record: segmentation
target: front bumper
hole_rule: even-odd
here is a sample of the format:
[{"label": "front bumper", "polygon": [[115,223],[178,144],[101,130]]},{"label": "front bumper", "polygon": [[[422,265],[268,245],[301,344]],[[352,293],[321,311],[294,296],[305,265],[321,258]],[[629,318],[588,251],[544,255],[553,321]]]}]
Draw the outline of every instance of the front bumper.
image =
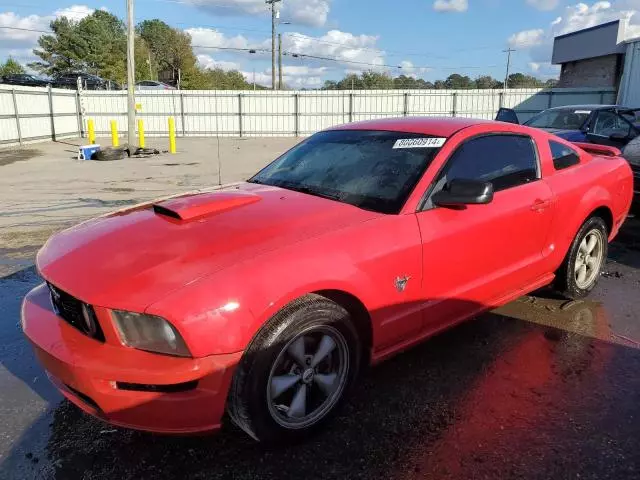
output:
[{"label": "front bumper", "polygon": [[[227,394],[235,367],[239,361],[242,353],[195,358],[181,358],[144,352],[107,341],[103,343],[88,337],[59,318],[52,309],[48,288],[44,284],[35,288],[25,297],[22,308],[22,329],[33,345],[37,356],[53,382],[64,396],[83,410],[109,423],[129,428],[162,433],[193,433],[218,429],[224,412]],[[187,390],[170,393],[153,391],[126,390],[119,388],[116,382],[128,384],[162,386],[182,384],[196,381],[197,385]]]}]

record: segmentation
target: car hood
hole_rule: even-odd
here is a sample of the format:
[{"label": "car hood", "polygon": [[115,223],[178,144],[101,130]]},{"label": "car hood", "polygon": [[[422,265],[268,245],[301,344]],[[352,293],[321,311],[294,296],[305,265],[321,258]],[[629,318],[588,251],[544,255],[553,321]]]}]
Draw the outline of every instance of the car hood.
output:
[{"label": "car hood", "polygon": [[136,206],[82,223],[51,237],[38,254],[37,265],[42,276],[61,289],[88,303],[105,307],[141,311],[170,292],[207,275],[241,262],[255,259],[260,254],[338,229],[374,218],[380,215],[339,202],[274,187],[243,183],[206,192],[199,192]]}]

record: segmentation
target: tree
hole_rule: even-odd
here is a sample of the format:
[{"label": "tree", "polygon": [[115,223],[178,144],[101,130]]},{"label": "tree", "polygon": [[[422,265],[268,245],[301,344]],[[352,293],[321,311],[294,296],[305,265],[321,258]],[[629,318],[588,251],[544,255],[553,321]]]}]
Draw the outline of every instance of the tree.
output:
[{"label": "tree", "polygon": [[450,89],[468,89],[474,87],[474,82],[467,76],[463,76],[459,74],[451,74],[444,82],[445,88]]},{"label": "tree", "polygon": [[137,27],[137,31],[149,48],[152,74],[157,78],[158,72],[164,72],[177,82],[179,71],[185,86],[200,84],[204,81],[197,68],[197,61],[192,49],[191,38],[188,34],[173,28],[159,19],[142,21]]},{"label": "tree", "polygon": [[499,81],[488,75],[480,76],[475,79],[475,87],[479,89],[491,89],[502,88],[503,83]]},{"label": "tree", "polygon": [[508,76],[507,85],[510,88],[533,88],[540,87],[543,85],[541,81],[536,78],[532,76],[519,73],[515,73]]},{"label": "tree", "polygon": [[361,76],[364,89],[394,89],[393,81],[392,77],[386,74],[376,72],[371,70],[362,73]]},{"label": "tree", "polygon": [[126,40],[124,23],[117,17],[110,13],[98,9],[94,13],[77,22],[64,17],[53,20],[49,25],[54,34],[41,36],[38,41],[38,48],[33,51],[41,60],[29,65],[41,73],[53,75],[70,70],[82,71],[98,75],[102,77],[123,82],[126,77]]},{"label": "tree", "polygon": [[12,75],[17,74],[24,74],[25,71],[22,65],[13,59],[14,58],[9,57],[4,64],[0,64],[0,76]]}]

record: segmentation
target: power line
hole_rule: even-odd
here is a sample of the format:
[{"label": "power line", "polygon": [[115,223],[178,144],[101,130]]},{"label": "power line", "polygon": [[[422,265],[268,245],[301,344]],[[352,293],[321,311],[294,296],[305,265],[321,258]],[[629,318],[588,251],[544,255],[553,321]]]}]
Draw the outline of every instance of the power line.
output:
[{"label": "power line", "polygon": [[[347,64],[369,66],[379,68],[386,68],[411,71],[429,69],[452,70],[475,69],[493,68],[499,65],[469,66],[464,66],[448,67],[435,65],[403,67],[399,65],[384,64],[344,59],[333,57],[315,55],[296,52],[283,52],[283,55],[295,58],[307,58],[322,61],[328,61],[343,64]],[[209,49],[214,49],[224,51],[233,51],[253,53],[271,53],[272,49],[262,48],[245,48],[216,46],[198,45],[192,45],[192,48]],[[4,29],[33,32],[37,33],[50,34],[55,32],[35,29],[31,29],[15,27],[0,26],[0,29]]]},{"label": "power line", "polygon": [[16,27],[0,26],[0,29],[13,30],[31,32],[47,34],[50,34],[54,32],[50,30],[48,31],[33,29]]}]

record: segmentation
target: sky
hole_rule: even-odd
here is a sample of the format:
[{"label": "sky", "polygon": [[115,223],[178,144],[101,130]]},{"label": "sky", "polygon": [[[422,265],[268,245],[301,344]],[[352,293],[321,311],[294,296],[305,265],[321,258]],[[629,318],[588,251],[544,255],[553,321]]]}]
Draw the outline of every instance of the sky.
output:
[{"label": "sky", "polygon": [[[482,74],[504,79],[506,64],[505,48],[513,48],[511,70],[534,75],[544,79],[558,77],[559,68],[550,64],[553,36],[622,18],[629,22],[628,37],[640,35],[640,0],[583,1],[566,0],[283,0],[278,4],[279,14],[278,30],[283,36],[285,84],[293,88],[318,88],[327,80],[342,78],[349,73],[372,69],[396,76],[403,74],[430,80],[443,79],[453,72],[474,78]],[[158,18],[190,34],[199,63],[204,66],[240,70],[248,79],[268,86],[271,80],[270,52],[266,51],[271,48],[271,18],[268,5],[262,0],[135,0],[135,23],[147,19]],[[96,9],[104,9],[124,19],[126,12],[126,0],[78,0],[74,3],[57,0],[0,0],[0,28],[0,35],[0,61],[11,56],[23,63],[34,60],[32,52],[40,33],[26,30],[48,30],[49,21],[58,16],[80,19]],[[214,47],[259,49],[256,53],[221,49]]]}]

